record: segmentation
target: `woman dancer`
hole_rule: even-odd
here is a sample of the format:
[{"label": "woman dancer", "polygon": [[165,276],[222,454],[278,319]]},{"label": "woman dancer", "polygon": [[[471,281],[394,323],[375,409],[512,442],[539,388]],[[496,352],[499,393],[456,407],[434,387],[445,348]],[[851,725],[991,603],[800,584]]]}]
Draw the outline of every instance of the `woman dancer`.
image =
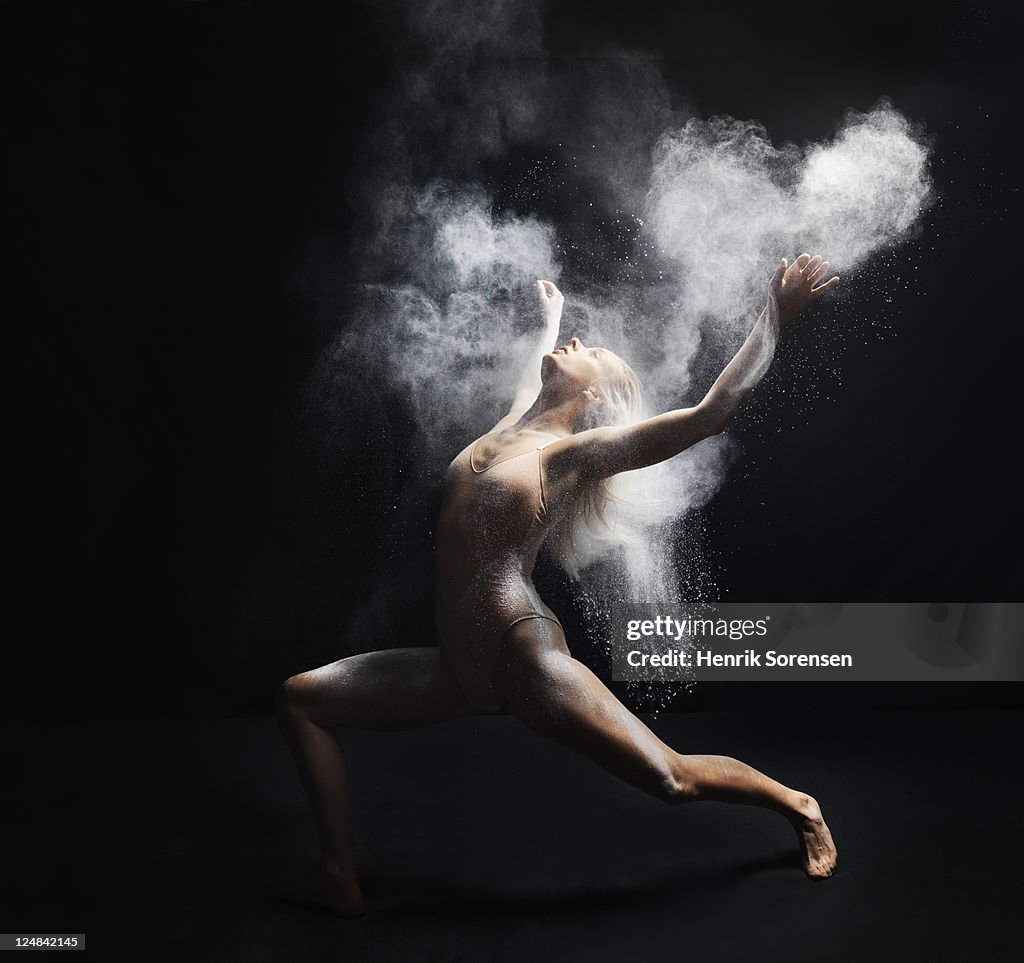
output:
[{"label": "woman dancer", "polygon": [[588,668],[571,656],[560,621],[539,596],[530,578],[540,545],[549,537],[558,556],[572,566],[572,530],[580,519],[601,509],[611,476],[666,460],[724,429],[743,399],[768,369],[778,338],[789,321],[840,280],[826,280],[829,262],[802,253],[791,266],[782,258],[769,284],[767,304],[745,342],[698,406],[623,425],[640,400],[638,378],[624,361],[605,348],[585,346],[577,337],[555,349],[564,297],[550,281],[536,282],[546,325],[533,362],[525,369],[509,414],[455,457],[448,470],[437,532],[437,622],[441,646],[367,652],[288,678],[279,691],[278,716],[311,803],[321,845],[320,865],[301,881],[299,896],[346,918],[362,914],[363,904],[355,866],[347,769],[335,727],[383,730],[419,727],[473,713],[505,711],[536,731],[586,755],[609,772],[664,802],[724,801],[768,807],[785,816],[797,831],[805,872],[814,879],[830,876],[836,863],[836,851],[817,802],[732,758],[677,753],[627,710]]}]

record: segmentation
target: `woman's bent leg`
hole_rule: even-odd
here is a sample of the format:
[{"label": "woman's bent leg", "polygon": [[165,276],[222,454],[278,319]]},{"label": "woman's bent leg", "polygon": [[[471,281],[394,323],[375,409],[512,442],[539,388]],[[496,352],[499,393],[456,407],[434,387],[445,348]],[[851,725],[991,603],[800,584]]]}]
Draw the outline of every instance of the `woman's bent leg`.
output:
[{"label": "woman's bent leg", "polygon": [[725,756],[683,755],[669,747],[623,705],[585,665],[573,659],[558,628],[532,621],[515,624],[504,637],[496,662],[495,686],[502,707],[537,731],[584,754],[619,778],[667,802],[713,800],[762,806],[784,814],[796,829],[803,848],[804,868],[812,878],[831,876],[836,860],[835,848],[814,798],[791,789],[737,760]]},{"label": "woman's bent leg", "polygon": [[294,757],[314,813],[321,844],[321,874],[305,882],[303,896],[342,916],[358,916],[362,911],[362,900],[356,877],[350,798],[346,760],[334,727],[391,730],[414,728],[459,717],[466,712],[465,701],[455,675],[437,648],[406,648],[357,655],[289,678],[278,691],[277,712],[281,727]]}]

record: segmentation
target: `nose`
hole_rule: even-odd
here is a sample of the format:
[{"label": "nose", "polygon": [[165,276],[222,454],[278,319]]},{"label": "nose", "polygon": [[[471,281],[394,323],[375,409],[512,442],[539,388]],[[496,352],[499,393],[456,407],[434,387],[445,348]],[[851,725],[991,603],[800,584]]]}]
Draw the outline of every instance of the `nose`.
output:
[{"label": "nose", "polygon": [[578,350],[583,347],[583,345],[580,339],[576,337],[573,337],[570,342],[574,350]]}]

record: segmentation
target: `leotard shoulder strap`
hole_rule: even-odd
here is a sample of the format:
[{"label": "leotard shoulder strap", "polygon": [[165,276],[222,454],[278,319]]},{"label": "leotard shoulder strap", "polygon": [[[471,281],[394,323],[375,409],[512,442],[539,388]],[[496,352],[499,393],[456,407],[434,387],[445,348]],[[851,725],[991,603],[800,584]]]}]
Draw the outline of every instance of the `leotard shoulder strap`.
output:
[{"label": "leotard shoulder strap", "polygon": [[476,474],[481,474],[498,465],[528,453],[532,450],[540,451],[549,444],[559,439],[552,438],[533,449],[528,449],[495,462],[483,468],[479,468],[475,465],[474,460],[475,449],[479,440],[473,444],[470,450],[470,456],[469,460],[472,471]]},{"label": "leotard shoulder strap", "polygon": [[552,438],[541,445],[537,446],[538,460],[539,497],[541,514],[546,514],[546,500],[544,488],[544,472],[543,465],[541,461],[540,452],[546,447],[554,441],[560,440],[556,438]]}]

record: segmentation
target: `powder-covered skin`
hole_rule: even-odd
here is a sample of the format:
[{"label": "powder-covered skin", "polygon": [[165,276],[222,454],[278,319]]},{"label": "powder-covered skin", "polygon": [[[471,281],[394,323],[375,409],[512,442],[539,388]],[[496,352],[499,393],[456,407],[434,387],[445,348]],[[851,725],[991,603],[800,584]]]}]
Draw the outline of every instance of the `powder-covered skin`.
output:
[{"label": "powder-covered skin", "polygon": [[446,475],[443,500],[437,527],[437,625],[443,651],[455,670],[469,702],[477,709],[496,711],[499,707],[490,683],[497,646],[508,625],[516,619],[540,613],[556,620],[556,616],[541,598],[530,576],[550,522],[549,512],[558,510],[542,498],[542,446],[551,442],[551,435],[526,431],[520,436],[513,452],[503,454],[499,459],[478,466],[472,459],[477,443],[470,444],[453,461]]}]

